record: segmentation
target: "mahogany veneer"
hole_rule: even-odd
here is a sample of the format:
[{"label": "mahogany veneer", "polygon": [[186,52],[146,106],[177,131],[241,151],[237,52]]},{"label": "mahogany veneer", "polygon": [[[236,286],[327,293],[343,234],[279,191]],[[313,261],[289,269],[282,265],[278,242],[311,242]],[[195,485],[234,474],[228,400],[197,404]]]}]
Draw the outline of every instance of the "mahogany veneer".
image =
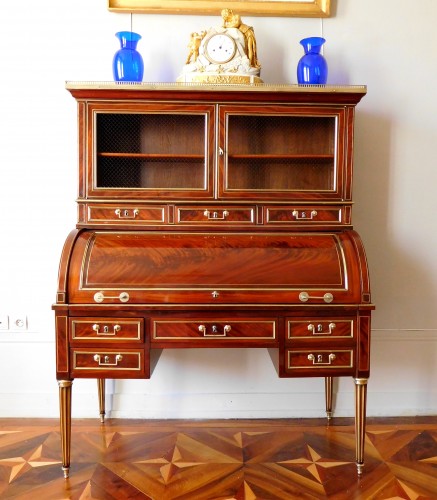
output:
[{"label": "mahogany veneer", "polygon": [[68,477],[70,462],[72,380],[79,377],[98,378],[102,421],[104,417],[104,379],[109,378],[150,378],[150,351],[170,348],[269,347],[280,377],[324,377],[326,382],[326,406],[329,419],[332,414],[332,377],[353,376],[356,389],[356,461],[359,474],[363,467],[367,381],[370,367],[370,328],[371,302],[367,264],[361,239],[351,225],[354,109],[366,91],[365,87],[225,86],[71,83],[66,86],[78,103],[79,145],[78,222],[66,241],[61,259],[55,312],[56,326],[57,376],[60,388],[61,426],[64,476]]}]

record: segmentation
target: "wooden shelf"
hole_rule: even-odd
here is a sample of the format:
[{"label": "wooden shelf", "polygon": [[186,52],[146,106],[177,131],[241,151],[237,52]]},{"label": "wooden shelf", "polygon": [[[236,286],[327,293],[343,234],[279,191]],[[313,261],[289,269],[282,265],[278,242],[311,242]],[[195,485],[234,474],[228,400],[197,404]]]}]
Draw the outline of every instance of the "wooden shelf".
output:
[{"label": "wooden shelf", "polygon": [[228,156],[229,160],[235,159],[236,160],[277,160],[281,161],[286,160],[310,160],[334,160],[335,156],[330,154],[324,155],[305,155],[297,154],[299,155],[281,154],[233,154]]},{"label": "wooden shelf", "polygon": [[98,157],[111,158],[126,158],[143,160],[155,160],[159,161],[164,160],[205,160],[205,155],[187,154],[162,154],[130,153],[118,153],[102,152],[97,154]]}]

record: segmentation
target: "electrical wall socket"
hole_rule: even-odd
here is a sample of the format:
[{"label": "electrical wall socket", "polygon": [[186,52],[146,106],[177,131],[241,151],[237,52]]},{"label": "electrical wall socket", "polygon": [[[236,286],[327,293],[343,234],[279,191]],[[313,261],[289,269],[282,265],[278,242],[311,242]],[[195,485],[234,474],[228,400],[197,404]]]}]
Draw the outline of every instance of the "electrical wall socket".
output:
[{"label": "electrical wall socket", "polygon": [[28,329],[28,320],[26,314],[14,314],[10,315],[4,314],[0,314],[0,331],[6,332],[10,332],[25,331]]},{"label": "electrical wall socket", "polygon": [[9,319],[8,315],[6,315],[0,314],[0,331],[5,331],[9,330]]},{"label": "electrical wall socket", "polygon": [[19,314],[21,315],[14,315],[9,317],[10,320],[9,325],[9,330],[12,331],[21,330],[19,331],[27,330],[27,315],[23,315]]}]

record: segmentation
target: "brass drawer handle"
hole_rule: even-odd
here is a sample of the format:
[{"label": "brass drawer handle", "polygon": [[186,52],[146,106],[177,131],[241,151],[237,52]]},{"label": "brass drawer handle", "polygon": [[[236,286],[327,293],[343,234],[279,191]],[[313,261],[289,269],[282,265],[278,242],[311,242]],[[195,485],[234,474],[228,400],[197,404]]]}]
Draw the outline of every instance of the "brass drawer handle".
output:
[{"label": "brass drawer handle", "polygon": [[103,356],[103,362],[100,355],[95,353],[94,357],[94,361],[98,362],[99,366],[117,366],[118,362],[122,362],[123,356],[119,354],[118,353],[115,357],[115,362],[111,363],[108,355]]},{"label": "brass drawer handle", "polygon": [[92,328],[97,334],[97,335],[114,336],[121,330],[121,326],[117,324],[113,326],[113,330],[111,331],[110,332],[110,327],[106,325],[105,324],[101,330],[101,325],[97,324],[94,324]]},{"label": "brass drawer handle", "polygon": [[335,323],[331,323],[327,326],[329,327],[329,331],[324,331],[324,328],[322,324],[318,324],[317,327],[313,324],[309,324],[307,328],[308,330],[312,332],[313,335],[328,335],[332,334],[333,331],[336,326],[336,324]]},{"label": "brass drawer handle", "polygon": [[121,219],[135,219],[138,214],[139,214],[139,210],[137,209],[130,210],[128,209],[121,209],[119,208],[115,210],[115,214]]},{"label": "brass drawer handle", "polygon": [[317,299],[323,299],[325,303],[330,303],[332,302],[334,298],[332,294],[330,293],[326,293],[322,296],[311,296],[306,292],[301,292],[299,295],[299,300],[302,302],[307,302],[308,300]]},{"label": "brass drawer handle", "polygon": [[209,210],[205,210],[204,213],[204,214],[208,219],[209,220],[225,220],[226,218],[229,214],[230,213],[226,210],[223,211],[221,216],[219,216],[219,214],[217,211],[211,212]]},{"label": "brass drawer handle", "polygon": [[318,215],[316,210],[312,210],[308,216],[306,211],[301,211],[300,214],[298,210],[293,210],[292,214],[295,219],[298,220],[311,220]]},{"label": "brass drawer handle", "polygon": [[123,303],[128,302],[130,297],[128,293],[126,292],[122,292],[117,296],[113,296],[107,295],[105,296],[103,292],[99,292],[95,293],[94,298],[95,302],[100,303],[101,303],[106,299],[118,299]]},{"label": "brass drawer handle", "polygon": [[225,337],[227,333],[231,331],[231,325],[225,325],[223,329],[223,332],[220,332],[218,327],[216,326],[218,325],[212,325],[211,329],[211,333],[208,333],[205,325],[201,324],[200,326],[199,324],[198,330],[202,333],[203,333],[204,337]]},{"label": "brass drawer handle", "polygon": [[308,356],[308,360],[313,362],[313,365],[331,365],[331,362],[335,360],[336,359],[336,355],[334,353],[330,353],[328,357],[328,362],[324,362],[323,360],[323,356],[322,354],[318,354],[317,356],[313,354],[309,354]]}]

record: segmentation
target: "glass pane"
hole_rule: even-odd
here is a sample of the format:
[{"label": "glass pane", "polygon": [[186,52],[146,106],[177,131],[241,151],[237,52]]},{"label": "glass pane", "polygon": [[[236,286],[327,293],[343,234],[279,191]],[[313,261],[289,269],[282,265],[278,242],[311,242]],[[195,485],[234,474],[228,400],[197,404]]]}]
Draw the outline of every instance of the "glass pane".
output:
[{"label": "glass pane", "polygon": [[133,188],[156,189],[205,189],[206,179],[205,115],[170,114],[108,113],[97,113],[96,118],[96,161],[95,180],[97,188]]},{"label": "glass pane", "polygon": [[256,116],[228,115],[227,134],[227,189],[233,190],[315,191],[334,190],[336,175],[336,117],[322,116],[287,116],[269,115]]}]

